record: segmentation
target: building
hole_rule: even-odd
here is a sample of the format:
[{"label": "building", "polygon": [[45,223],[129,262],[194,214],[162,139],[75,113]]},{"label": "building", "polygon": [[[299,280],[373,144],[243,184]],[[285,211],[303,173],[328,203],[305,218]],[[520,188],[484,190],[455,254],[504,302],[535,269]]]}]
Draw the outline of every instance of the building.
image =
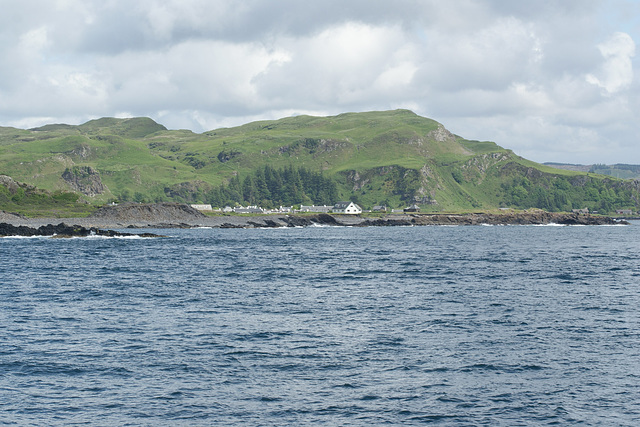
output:
[{"label": "building", "polygon": [[307,212],[322,213],[326,213],[330,212],[333,208],[332,206],[325,206],[327,205],[319,206],[314,206],[316,205],[309,206],[301,205],[300,208],[299,212]]},{"label": "building", "polygon": [[624,209],[618,209],[620,210],[616,210],[616,214],[621,215],[631,215],[633,214],[632,210]]},{"label": "building", "polygon": [[211,211],[213,210],[211,205],[209,204],[191,204],[190,206],[195,209],[201,211]]},{"label": "building", "polygon": [[332,213],[354,214],[358,214],[362,213],[361,207],[354,203],[349,201],[343,201],[335,204],[332,209]]},{"label": "building", "polygon": [[404,209],[404,212],[418,212],[420,211],[420,207],[418,205],[414,204],[413,205]]},{"label": "building", "polygon": [[373,212],[387,212],[387,207],[384,205],[375,205],[377,206],[373,206],[372,211]]},{"label": "building", "polygon": [[263,214],[264,212],[265,211],[261,208],[256,206],[247,206],[246,208],[244,207],[238,207],[234,209],[234,212],[238,214]]}]

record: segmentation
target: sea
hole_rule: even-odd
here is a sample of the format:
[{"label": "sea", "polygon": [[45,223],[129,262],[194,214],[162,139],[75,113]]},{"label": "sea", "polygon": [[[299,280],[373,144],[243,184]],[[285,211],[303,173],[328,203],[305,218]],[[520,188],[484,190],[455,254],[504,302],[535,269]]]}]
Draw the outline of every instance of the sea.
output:
[{"label": "sea", "polygon": [[523,426],[533,425],[640,426],[640,222],[625,226],[509,226],[321,227],[266,229],[195,229],[141,230],[165,234],[167,238],[0,238],[0,425],[37,426],[376,426],[380,425]]}]

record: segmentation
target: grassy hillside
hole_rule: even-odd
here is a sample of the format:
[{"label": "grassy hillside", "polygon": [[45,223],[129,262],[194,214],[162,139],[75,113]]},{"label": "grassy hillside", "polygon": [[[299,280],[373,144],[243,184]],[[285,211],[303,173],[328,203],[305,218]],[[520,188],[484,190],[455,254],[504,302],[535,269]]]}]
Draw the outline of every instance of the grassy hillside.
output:
[{"label": "grassy hillside", "polygon": [[77,217],[86,216],[96,209],[85,203],[79,202],[80,198],[79,195],[73,192],[67,192],[57,191],[52,193],[23,183],[19,183],[4,175],[0,175],[0,209],[9,212],[18,213],[27,216],[66,217]]},{"label": "grassy hillside", "polygon": [[[502,206],[543,207],[553,210],[587,207],[592,209],[637,208],[639,198],[637,184],[596,175],[555,169],[530,162],[491,142],[466,140],[449,132],[440,124],[406,110],[342,114],[331,117],[298,116],[271,121],[263,121],[196,134],[186,130],[171,131],[147,118],[120,119],[104,118],[76,126],[58,124],[27,130],[0,127],[0,173],[19,181],[51,192],[76,191],[86,203],[100,204],[110,200],[206,202],[216,204],[248,202],[262,185],[263,202],[276,203],[294,200],[286,194],[299,195],[299,202],[314,202],[312,193],[357,201],[365,207],[382,203],[396,207],[419,203],[425,210],[448,211],[497,208]],[[329,185],[332,191],[309,190],[309,185]],[[292,179],[287,188],[277,179]],[[267,178],[271,186],[283,187],[266,191]]]},{"label": "grassy hillside", "polygon": [[623,179],[640,179],[640,165],[626,164],[621,164],[607,165],[603,164],[585,165],[574,164],[552,163],[543,163],[546,165],[559,169],[571,170],[601,174]]}]

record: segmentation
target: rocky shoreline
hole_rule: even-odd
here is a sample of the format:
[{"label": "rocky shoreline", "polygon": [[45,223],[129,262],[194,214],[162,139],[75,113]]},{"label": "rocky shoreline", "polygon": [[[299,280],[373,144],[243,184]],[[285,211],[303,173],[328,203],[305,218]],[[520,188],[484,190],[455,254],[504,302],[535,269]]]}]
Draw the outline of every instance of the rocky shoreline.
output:
[{"label": "rocky shoreline", "polygon": [[[609,217],[568,213],[552,213],[538,210],[525,212],[446,214],[423,214],[419,213],[387,214],[377,217],[370,216],[322,214],[284,215],[256,215],[252,216],[234,215],[205,215],[187,205],[172,203],[160,203],[156,204],[132,204],[104,207],[89,217],[64,219],[40,218],[29,218],[0,211],[0,223],[17,227],[21,226],[47,230],[55,223],[64,223],[57,225],[78,229],[80,233],[96,234],[109,231],[104,229],[145,228],[195,228],[199,227],[222,228],[263,228],[325,226],[349,226],[354,227],[387,226],[467,225],[545,225],[549,224],[570,225],[612,225],[629,224]],[[66,232],[56,232],[58,236]],[[75,224],[68,227],[64,224]],[[1,228],[0,235],[4,235]]]},{"label": "rocky shoreline", "polygon": [[165,237],[151,233],[126,233],[113,230],[106,230],[94,227],[88,228],[76,225],[69,226],[64,223],[60,223],[57,225],[50,224],[41,226],[37,228],[23,225],[14,225],[6,223],[0,223],[0,237],[6,237],[13,236],[26,237],[47,236],[59,238],[85,237],[90,236],[117,237],[130,237],[134,236],[147,238],[158,237]]}]

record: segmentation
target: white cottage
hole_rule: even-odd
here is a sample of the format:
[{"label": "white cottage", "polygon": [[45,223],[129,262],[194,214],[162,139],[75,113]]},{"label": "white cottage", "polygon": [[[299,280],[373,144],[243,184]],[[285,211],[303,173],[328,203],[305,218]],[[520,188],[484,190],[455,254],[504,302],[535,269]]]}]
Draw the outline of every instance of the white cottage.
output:
[{"label": "white cottage", "polygon": [[342,201],[344,202],[339,202],[334,205],[333,210],[332,208],[333,213],[354,214],[358,214],[362,213],[361,207],[354,203],[349,201]]},{"label": "white cottage", "polygon": [[201,211],[212,211],[213,209],[211,205],[209,204],[191,204],[190,206],[195,209]]}]

